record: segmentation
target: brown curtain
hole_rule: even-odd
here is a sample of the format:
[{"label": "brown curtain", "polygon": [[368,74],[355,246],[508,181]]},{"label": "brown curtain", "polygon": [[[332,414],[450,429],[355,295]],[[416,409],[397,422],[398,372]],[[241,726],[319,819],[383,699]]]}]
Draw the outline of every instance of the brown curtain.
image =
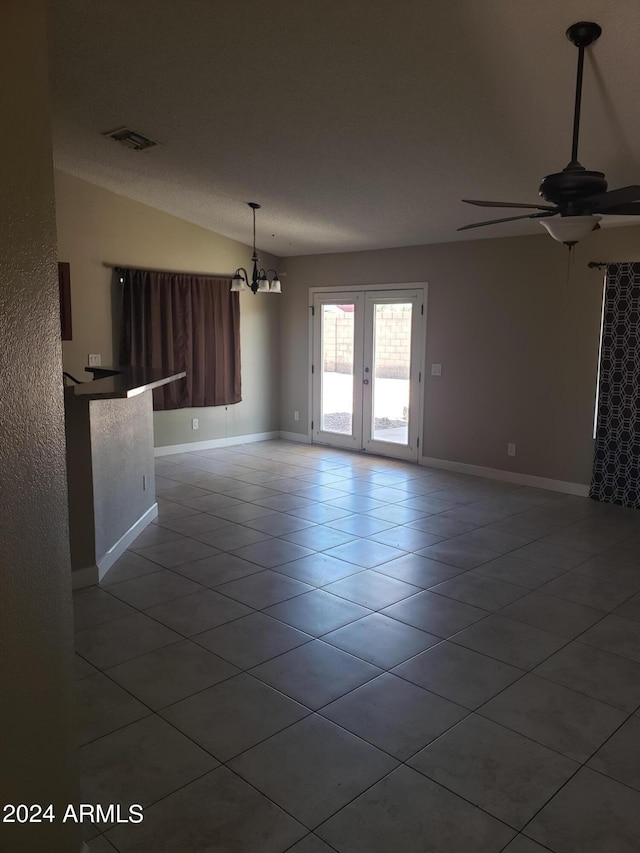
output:
[{"label": "brown curtain", "polygon": [[239,324],[239,293],[230,291],[231,278],[148,271],[136,269],[118,269],[122,286],[120,364],[158,368],[173,372],[186,371],[186,379],[171,383],[153,391],[155,409],[160,410],[233,404],[241,401],[240,343]]}]

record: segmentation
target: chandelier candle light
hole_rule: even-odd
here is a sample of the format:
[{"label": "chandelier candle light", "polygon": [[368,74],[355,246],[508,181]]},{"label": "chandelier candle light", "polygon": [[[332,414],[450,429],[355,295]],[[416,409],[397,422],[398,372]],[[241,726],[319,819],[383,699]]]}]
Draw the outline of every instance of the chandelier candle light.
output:
[{"label": "chandelier candle light", "polygon": [[247,271],[243,268],[238,268],[232,279],[231,291],[243,291],[250,289],[254,294],[260,292],[281,293],[281,282],[277,271],[273,269],[258,268],[259,259],[256,250],[256,231],[255,216],[256,210],[262,206],[254,202],[247,202],[248,206],[253,210],[253,252],[252,256],[253,266],[253,272],[250,282]]}]

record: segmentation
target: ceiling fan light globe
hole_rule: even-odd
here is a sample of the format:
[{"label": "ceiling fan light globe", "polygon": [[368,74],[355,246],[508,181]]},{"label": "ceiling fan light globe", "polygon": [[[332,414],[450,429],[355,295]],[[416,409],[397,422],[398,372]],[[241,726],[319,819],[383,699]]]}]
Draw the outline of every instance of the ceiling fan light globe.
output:
[{"label": "ceiling fan light globe", "polygon": [[572,245],[578,242],[590,233],[598,224],[602,217],[598,215],[590,215],[586,216],[567,216],[555,218],[544,219],[540,223],[547,231],[554,240],[568,245]]}]

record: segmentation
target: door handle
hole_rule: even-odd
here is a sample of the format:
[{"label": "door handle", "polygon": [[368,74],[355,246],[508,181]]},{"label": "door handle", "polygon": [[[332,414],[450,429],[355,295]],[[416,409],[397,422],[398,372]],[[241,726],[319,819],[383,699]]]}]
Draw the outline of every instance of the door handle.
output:
[{"label": "door handle", "polygon": [[363,383],[364,385],[368,385],[369,383],[369,379],[363,379]]}]

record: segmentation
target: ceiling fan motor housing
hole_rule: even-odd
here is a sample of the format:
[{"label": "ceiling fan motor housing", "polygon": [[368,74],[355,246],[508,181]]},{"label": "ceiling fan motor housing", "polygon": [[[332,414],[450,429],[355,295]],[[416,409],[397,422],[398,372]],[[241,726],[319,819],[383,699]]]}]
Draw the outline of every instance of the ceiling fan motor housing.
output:
[{"label": "ceiling fan motor housing", "polygon": [[539,189],[539,195],[545,200],[562,208],[561,212],[565,213],[565,208],[569,208],[566,212],[579,214],[584,211],[580,204],[580,199],[606,192],[608,185],[603,172],[585,170],[579,163],[571,163],[561,172],[548,175],[542,180]]}]

